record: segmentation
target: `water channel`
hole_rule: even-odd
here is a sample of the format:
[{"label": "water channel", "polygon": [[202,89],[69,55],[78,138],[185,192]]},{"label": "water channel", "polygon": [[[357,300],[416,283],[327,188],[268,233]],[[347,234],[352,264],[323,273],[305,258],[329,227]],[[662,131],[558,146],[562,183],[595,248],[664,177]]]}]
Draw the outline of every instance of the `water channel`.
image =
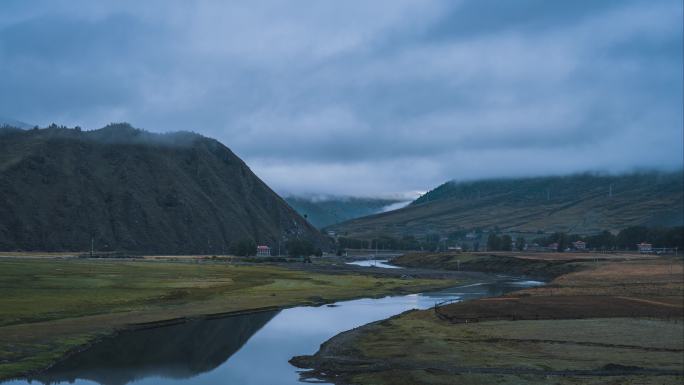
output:
[{"label": "water channel", "polygon": [[491,281],[455,287],[439,291],[374,299],[370,298],[339,302],[332,305],[313,307],[302,306],[282,310],[212,319],[193,320],[174,325],[124,332],[100,342],[85,351],[75,354],[43,373],[24,379],[2,382],[3,385],[38,384],[123,385],[133,383],[137,385],[198,385],[203,384],[250,385],[300,384],[298,370],[287,362],[292,356],[316,353],[320,344],[338,333],[412,309],[427,309],[444,300],[464,300],[497,295],[542,283],[491,275]]}]

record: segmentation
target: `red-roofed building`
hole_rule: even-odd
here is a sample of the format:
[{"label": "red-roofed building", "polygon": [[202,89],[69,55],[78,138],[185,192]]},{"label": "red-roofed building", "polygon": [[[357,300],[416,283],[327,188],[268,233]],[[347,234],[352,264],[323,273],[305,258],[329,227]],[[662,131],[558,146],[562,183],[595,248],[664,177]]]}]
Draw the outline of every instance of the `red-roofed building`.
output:
[{"label": "red-roofed building", "polygon": [[271,256],[271,251],[270,247],[264,245],[260,245],[258,246],[257,247],[257,256],[260,257],[267,257]]}]

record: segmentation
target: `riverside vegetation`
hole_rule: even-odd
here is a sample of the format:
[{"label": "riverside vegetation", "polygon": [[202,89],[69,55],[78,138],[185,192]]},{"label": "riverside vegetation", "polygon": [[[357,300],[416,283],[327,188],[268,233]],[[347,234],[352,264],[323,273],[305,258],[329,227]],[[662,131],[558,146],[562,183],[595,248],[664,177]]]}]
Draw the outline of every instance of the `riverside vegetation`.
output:
[{"label": "riverside vegetation", "polygon": [[336,300],[409,292],[417,292],[456,284],[454,280],[405,279],[357,274],[328,274],[314,273],[261,264],[257,266],[195,261],[104,260],[41,258],[25,258],[0,258],[0,378],[7,378],[42,369],[66,354],[122,329],[141,324],[160,323],[175,319],[213,314],[226,314],[279,308],[297,305],[318,304]]}]

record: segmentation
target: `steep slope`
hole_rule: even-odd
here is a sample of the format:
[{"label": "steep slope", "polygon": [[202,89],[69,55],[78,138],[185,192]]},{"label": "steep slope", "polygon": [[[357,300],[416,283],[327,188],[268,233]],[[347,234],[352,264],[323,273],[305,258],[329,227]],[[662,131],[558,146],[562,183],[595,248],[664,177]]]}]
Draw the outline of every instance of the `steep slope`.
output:
[{"label": "steep slope", "polygon": [[562,231],[578,233],[592,233],[607,229],[619,229],[634,225],[680,225],[684,222],[682,171],[668,173],[652,172],[615,176],[588,174],[554,177],[485,180],[472,182],[452,182],[446,183],[422,196],[406,208],[350,221],[329,227],[339,234],[359,238],[367,238],[379,234],[398,236],[409,235],[421,236],[430,233],[447,233],[460,229],[492,229],[496,227],[504,231],[517,232],[547,232]]},{"label": "steep slope", "polygon": [[158,253],[222,253],[234,242],[247,237],[273,246],[281,239],[306,238],[319,245],[325,242],[321,234],[293,210],[249,169],[245,163],[218,141],[190,133],[154,134],[135,129],[126,124],[120,124],[89,132],[54,127],[38,130],[0,132],[0,250],[88,250],[93,238],[95,250]]},{"label": "steep slope", "polygon": [[297,196],[289,196],[284,199],[299,213],[307,218],[310,223],[319,228],[349,220],[381,212],[387,207],[402,202],[401,200],[393,199],[350,197],[327,197],[317,198]]}]

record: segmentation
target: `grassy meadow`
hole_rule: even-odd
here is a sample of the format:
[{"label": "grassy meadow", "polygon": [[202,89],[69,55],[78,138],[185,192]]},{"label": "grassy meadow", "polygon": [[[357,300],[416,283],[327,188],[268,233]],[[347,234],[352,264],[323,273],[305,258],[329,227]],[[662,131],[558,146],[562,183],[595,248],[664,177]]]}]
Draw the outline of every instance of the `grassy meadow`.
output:
[{"label": "grassy meadow", "polygon": [[2,258],[0,262],[0,378],[12,377],[28,371],[41,369],[70,350],[130,325],[188,317],[308,304],[366,296],[373,296],[412,291],[419,291],[456,284],[452,281],[387,278],[376,278],[369,275],[349,274],[317,274],[265,265],[254,266],[192,261],[106,260],[35,258]]}]

